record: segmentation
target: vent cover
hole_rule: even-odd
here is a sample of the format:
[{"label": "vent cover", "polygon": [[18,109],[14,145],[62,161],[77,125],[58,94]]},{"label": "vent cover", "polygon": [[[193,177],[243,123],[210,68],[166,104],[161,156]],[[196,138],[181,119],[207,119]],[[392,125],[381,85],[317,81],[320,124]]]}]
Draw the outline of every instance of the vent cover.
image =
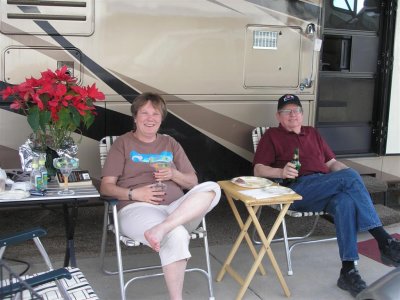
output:
[{"label": "vent cover", "polygon": [[263,31],[256,30],[253,34],[253,49],[277,49],[278,32],[274,31]]},{"label": "vent cover", "polygon": [[292,89],[298,87],[301,68],[302,38],[301,34],[302,30],[300,27],[278,26],[248,25],[246,32],[246,38],[244,68],[244,84],[245,88],[279,88]]},{"label": "vent cover", "polygon": [[94,31],[94,0],[4,0],[0,0],[1,32],[5,34],[17,34],[21,35],[25,34],[48,35],[91,35]]}]

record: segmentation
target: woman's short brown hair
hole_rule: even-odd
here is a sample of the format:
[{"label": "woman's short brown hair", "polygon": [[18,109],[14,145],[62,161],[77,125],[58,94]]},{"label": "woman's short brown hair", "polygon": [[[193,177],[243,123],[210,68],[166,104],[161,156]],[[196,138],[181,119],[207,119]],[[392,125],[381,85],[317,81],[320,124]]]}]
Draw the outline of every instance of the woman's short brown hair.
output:
[{"label": "woman's short brown hair", "polygon": [[155,93],[147,92],[145,92],[135,98],[132,103],[131,108],[132,117],[135,119],[139,109],[143,106],[149,101],[151,102],[154,107],[160,110],[162,116],[162,120],[164,120],[167,114],[166,102],[165,101],[161,96]]}]

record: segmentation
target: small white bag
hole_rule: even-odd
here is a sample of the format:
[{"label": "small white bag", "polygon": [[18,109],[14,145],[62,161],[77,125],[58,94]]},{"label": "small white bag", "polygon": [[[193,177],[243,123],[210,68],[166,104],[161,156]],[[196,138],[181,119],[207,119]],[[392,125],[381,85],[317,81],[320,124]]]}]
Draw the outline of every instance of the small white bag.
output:
[{"label": "small white bag", "polygon": [[6,172],[2,169],[0,167],[0,192],[4,192],[5,190],[5,185],[7,177]]}]

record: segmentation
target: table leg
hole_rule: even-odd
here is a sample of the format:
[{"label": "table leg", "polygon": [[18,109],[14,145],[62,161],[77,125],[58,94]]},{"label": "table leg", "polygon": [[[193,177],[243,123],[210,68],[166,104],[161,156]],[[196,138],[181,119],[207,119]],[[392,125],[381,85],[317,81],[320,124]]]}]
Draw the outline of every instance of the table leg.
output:
[{"label": "table leg", "polygon": [[271,242],[277,231],[282,221],[284,216],[290,205],[290,204],[285,205],[274,223],[269,233],[267,238],[260,224],[256,214],[258,207],[246,206],[247,209],[259,236],[263,244],[253,264],[244,281],[241,282],[241,287],[237,295],[236,299],[238,300],[242,299],[250,284],[254,276],[257,269],[262,263],[262,261],[266,253],[267,254],[276,273],[279,281],[283,289],[286,296],[288,297],[291,295],[289,290],[278,265],[272,251],[270,247]]},{"label": "table leg", "polygon": [[72,267],[76,267],[76,260],[74,242],[74,237],[75,229],[78,213],[78,205],[77,201],[72,202],[71,212],[67,204],[63,204],[64,216],[66,235],[66,251],[64,261],[64,267],[71,265]]},{"label": "table leg", "polygon": [[[231,196],[226,195],[228,202],[241,229],[241,231],[232,248],[229,254],[216,279],[217,282],[221,281],[227,270],[231,274],[233,278],[237,280],[242,286],[243,280],[230,266],[231,263],[243,239],[245,238],[255,260],[257,258],[258,254],[254,246],[248,233],[248,229],[252,222],[250,215],[244,224]],[[264,268],[260,263],[259,268],[261,274],[263,275],[267,274]]]},{"label": "table leg", "polygon": [[284,291],[286,296],[289,297],[291,293],[290,292],[278,264],[270,247],[271,242],[280,226],[287,211],[291,203],[288,203],[283,206],[268,235],[267,238],[262,228],[256,215],[256,211],[252,207],[248,207],[248,211],[250,215],[253,220],[254,225],[261,240],[263,244],[263,246],[259,253],[259,255],[254,264],[245,282],[246,284],[249,279],[248,285],[249,284],[256,270],[257,264],[261,263],[263,257],[266,252],[276,273],[280,283]]},{"label": "table leg", "polygon": [[[228,202],[234,214],[234,216],[237,221],[239,225],[239,226],[244,234],[244,237],[255,260],[258,255],[257,250],[256,250],[252,241],[248,233],[248,229],[250,226],[252,222],[250,215],[246,220],[246,224],[244,224],[238,211],[234,201],[232,197],[229,195],[227,195]],[[266,271],[262,265],[260,265],[259,270],[260,268],[260,272],[262,275],[266,275]],[[259,206],[256,206],[255,208],[256,212],[259,208]]]}]

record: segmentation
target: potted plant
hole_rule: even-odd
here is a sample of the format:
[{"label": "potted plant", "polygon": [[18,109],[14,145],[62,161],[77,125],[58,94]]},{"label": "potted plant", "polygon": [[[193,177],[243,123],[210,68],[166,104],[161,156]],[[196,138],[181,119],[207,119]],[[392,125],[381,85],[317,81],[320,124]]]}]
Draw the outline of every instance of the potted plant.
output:
[{"label": "potted plant", "polygon": [[86,86],[81,86],[77,84],[77,79],[69,75],[67,71],[67,66],[63,67],[55,71],[48,70],[41,73],[41,78],[28,78],[23,82],[14,86],[9,86],[1,92],[4,100],[11,98],[12,102],[9,108],[23,112],[27,116],[27,120],[34,134],[35,144],[39,151],[46,151],[47,146],[56,151],[69,146],[72,140],[71,133],[76,131],[80,132],[80,128],[88,129],[93,124],[96,114],[94,102],[105,99],[104,94],[98,90],[95,84]]}]

